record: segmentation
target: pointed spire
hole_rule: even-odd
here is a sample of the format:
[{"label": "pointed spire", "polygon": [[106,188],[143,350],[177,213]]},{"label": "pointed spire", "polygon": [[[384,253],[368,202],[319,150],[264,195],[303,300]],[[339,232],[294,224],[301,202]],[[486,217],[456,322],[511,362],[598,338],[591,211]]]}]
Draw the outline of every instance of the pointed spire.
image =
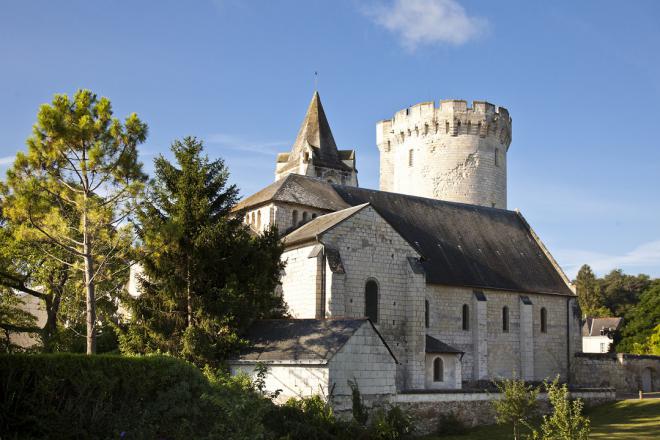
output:
[{"label": "pointed spire", "polygon": [[314,156],[314,160],[317,165],[344,170],[348,168],[340,159],[336,144],[334,139],[322,105],[318,91],[315,91],[300,129],[289,156],[289,161],[296,161],[305,150],[308,145],[313,147]]}]

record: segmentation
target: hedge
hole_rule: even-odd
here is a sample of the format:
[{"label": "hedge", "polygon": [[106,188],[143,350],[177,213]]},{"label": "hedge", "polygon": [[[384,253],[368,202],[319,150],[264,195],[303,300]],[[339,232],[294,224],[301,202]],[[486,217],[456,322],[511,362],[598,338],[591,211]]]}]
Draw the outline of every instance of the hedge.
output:
[{"label": "hedge", "polygon": [[89,356],[77,354],[18,354],[14,355],[0,355],[0,439],[48,438],[53,439],[75,438],[96,439],[166,439],[201,438],[211,429],[209,425],[222,416],[208,397],[213,391],[213,387],[198,369],[182,361],[163,356],[125,357],[106,355]]}]

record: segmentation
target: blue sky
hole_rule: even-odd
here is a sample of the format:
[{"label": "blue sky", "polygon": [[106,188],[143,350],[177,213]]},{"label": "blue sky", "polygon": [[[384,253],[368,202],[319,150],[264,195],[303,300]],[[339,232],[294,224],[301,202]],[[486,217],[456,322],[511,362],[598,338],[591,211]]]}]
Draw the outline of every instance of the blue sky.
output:
[{"label": "blue sky", "polygon": [[513,118],[513,141],[509,151],[509,209],[519,208],[571,277],[582,263],[590,263],[599,275],[619,266],[629,273],[643,272],[660,277],[660,131],[660,1],[644,0],[625,2],[608,0],[533,2],[527,1],[410,0],[256,1],[240,0],[154,1],[0,1],[0,173],[4,171],[29,134],[39,105],[51,101],[53,93],[72,93],[78,88],[88,88],[111,99],[117,116],[135,112],[150,126],[150,134],[140,153],[148,171],[155,154],[167,153],[171,140],[193,134],[205,140],[209,157],[224,157],[244,196],[273,181],[275,153],[289,150],[314,89],[314,71],[319,71],[319,90],[339,147],[357,149],[360,186],[375,188],[378,184],[378,153],[375,144],[375,121],[391,117],[395,111],[417,102],[449,98],[486,100],[508,108]]}]

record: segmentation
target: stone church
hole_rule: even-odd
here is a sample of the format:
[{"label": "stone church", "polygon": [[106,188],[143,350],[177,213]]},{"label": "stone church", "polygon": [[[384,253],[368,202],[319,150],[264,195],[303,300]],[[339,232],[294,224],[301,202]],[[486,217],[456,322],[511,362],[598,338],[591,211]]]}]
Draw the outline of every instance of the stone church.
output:
[{"label": "stone church", "polygon": [[580,314],[572,285],[520,212],[507,210],[507,154],[512,138],[512,121],[507,110],[482,101],[443,100],[438,105],[427,101],[404,109],[376,124],[376,141],[380,154],[380,190],[359,188],[355,150],[338,150],[319,96],[315,92],[291,151],[277,155],[274,183],[241,201],[234,210],[257,233],[275,225],[283,236],[285,266],[280,289],[292,319],[259,321],[247,334],[254,346],[230,363],[233,371],[253,372],[258,361],[269,366],[267,386],[282,390],[282,397],[313,395],[350,395],[349,380],[358,384],[363,394],[375,396],[426,390],[469,389],[496,378],[516,376],[532,382],[558,375],[567,379],[574,353],[581,350]]}]

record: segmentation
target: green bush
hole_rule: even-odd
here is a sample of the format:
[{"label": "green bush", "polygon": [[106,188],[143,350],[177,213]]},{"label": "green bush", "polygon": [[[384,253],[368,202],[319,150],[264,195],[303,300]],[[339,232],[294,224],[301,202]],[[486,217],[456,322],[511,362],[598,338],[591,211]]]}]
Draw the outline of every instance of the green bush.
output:
[{"label": "green bush", "polygon": [[61,439],[67,438],[104,439],[108,438],[143,439],[167,439],[200,438],[211,430],[213,421],[223,417],[210,397],[216,390],[198,369],[189,364],[169,357],[155,356],[137,358],[102,355],[56,354],[24,355],[0,355],[0,431],[3,439],[18,438],[38,438]]},{"label": "green bush", "polygon": [[466,434],[468,430],[464,423],[457,417],[455,413],[452,412],[447,414],[441,414],[438,419],[438,423],[437,434],[442,436],[445,435],[461,435]]},{"label": "green bush", "polygon": [[386,411],[382,409],[378,410],[375,415],[370,430],[370,438],[377,440],[397,440],[404,439],[412,435],[414,429],[412,417],[406,412],[397,406],[393,406]]}]

